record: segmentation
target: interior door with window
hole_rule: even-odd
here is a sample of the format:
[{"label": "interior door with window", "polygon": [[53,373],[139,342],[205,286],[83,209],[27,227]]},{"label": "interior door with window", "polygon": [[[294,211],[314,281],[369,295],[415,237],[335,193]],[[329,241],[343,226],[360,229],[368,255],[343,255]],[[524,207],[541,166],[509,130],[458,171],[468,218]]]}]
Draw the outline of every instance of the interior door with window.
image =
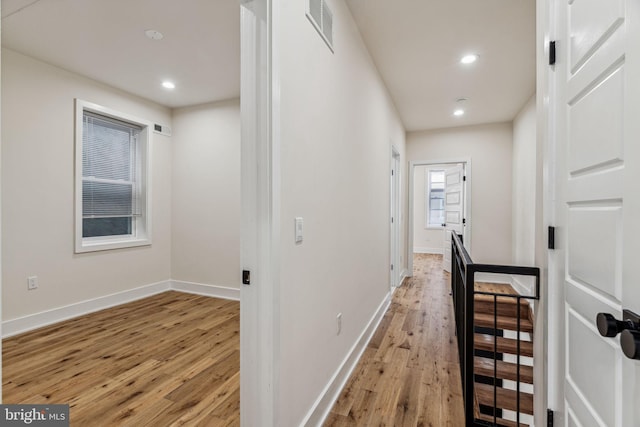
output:
[{"label": "interior door with window", "polygon": [[559,374],[564,378],[559,404],[564,403],[564,426],[640,426],[640,362],[626,357],[621,346],[620,336],[602,337],[596,325],[597,313],[609,313],[621,320],[625,308],[640,314],[640,2],[636,0],[555,0],[550,3],[557,19],[557,63],[551,71],[552,96],[555,85],[556,99],[551,110],[555,151],[555,201],[558,248],[550,260],[550,291],[562,289],[558,296],[564,300],[557,324],[550,324],[549,328],[563,327]]},{"label": "interior door with window", "polygon": [[464,210],[463,206],[464,200],[464,168],[462,164],[457,164],[445,170],[445,185],[444,208],[444,221],[443,225],[444,231],[444,237],[443,248],[444,252],[443,263],[443,267],[445,271],[450,272],[451,264],[451,233],[454,232],[459,234],[463,234],[464,222]]}]

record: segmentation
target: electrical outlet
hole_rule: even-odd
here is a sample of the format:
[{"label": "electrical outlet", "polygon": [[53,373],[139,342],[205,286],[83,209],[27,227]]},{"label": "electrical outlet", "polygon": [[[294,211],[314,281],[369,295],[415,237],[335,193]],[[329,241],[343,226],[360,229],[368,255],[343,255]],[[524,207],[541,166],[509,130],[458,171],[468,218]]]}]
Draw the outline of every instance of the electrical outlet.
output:
[{"label": "electrical outlet", "polygon": [[337,321],[336,327],[337,335],[340,335],[342,327],[342,313],[338,313],[336,317],[336,323]]},{"label": "electrical outlet", "polygon": [[33,290],[38,288],[38,280],[37,276],[30,276],[27,278],[28,290]]}]

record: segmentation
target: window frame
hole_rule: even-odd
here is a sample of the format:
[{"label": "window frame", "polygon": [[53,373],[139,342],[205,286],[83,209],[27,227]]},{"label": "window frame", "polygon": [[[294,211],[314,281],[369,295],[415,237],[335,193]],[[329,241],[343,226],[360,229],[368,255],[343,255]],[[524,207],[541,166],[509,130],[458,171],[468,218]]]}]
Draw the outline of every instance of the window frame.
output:
[{"label": "window frame", "polygon": [[442,192],[444,197],[446,186],[446,169],[431,169],[427,168],[425,173],[426,177],[425,194],[425,229],[429,229],[436,230],[443,229],[442,222],[439,224],[431,224],[431,204],[432,178],[432,173],[437,172],[442,172],[444,176],[443,187]]},{"label": "window frame", "polygon": [[[75,98],[75,221],[75,253],[82,253],[134,247],[151,245],[152,241],[151,236],[152,229],[151,224],[151,133],[152,125],[149,121],[93,103]],[[83,135],[84,131],[83,124],[85,111],[128,123],[142,128],[138,137],[140,180],[139,192],[140,215],[132,218],[132,234],[107,236],[83,237]]]}]

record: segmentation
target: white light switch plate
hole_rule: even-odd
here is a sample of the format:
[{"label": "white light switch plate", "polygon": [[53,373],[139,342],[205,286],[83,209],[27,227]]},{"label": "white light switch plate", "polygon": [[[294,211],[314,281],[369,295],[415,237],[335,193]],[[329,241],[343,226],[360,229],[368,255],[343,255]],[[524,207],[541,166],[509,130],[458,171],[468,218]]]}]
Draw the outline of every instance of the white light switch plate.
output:
[{"label": "white light switch plate", "polygon": [[296,217],[295,220],[295,242],[298,243],[302,243],[303,239],[303,218],[301,217]]}]

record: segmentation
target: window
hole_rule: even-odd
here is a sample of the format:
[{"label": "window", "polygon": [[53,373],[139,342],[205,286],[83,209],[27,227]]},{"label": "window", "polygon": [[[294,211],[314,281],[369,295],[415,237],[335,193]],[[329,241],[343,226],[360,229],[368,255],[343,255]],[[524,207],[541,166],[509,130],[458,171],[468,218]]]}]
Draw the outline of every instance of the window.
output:
[{"label": "window", "polygon": [[150,225],[148,165],[149,153],[149,123],[81,100],[76,100],[76,252],[84,252],[147,245],[151,243]]},{"label": "window", "polygon": [[426,173],[427,189],[425,197],[426,201],[426,228],[441,228],[443,223],[445,222],[444,200],[445,174],[444,170],[427,170]]}]

